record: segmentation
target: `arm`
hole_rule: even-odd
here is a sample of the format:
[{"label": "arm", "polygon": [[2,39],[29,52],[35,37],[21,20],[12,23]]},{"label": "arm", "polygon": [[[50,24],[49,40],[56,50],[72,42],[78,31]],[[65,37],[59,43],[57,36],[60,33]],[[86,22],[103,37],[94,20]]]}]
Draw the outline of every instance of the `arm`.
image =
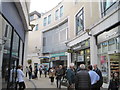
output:
[{"label": "arm", "polygon": [[22,70],[21,69],[21,74],[23,78],[25,76]]}]

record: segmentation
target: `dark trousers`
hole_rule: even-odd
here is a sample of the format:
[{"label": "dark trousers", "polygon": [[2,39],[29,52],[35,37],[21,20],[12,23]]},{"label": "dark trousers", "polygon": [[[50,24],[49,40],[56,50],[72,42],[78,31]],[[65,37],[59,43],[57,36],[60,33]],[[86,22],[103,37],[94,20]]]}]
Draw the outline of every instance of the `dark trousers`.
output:
[{"label": "dark trousers", "polygon": [[53,81],[54,83],[54,77],[50,77],[52,83]]},{"label": "dark trousers", "polygon": [[25,83],[23,82],[19,82],[19,90],[23,90],[27,87],[25,87]]},{"label": "dark trousers", "polygon": [[27,78],[27,74],[28,74],[26,71],[26,76]]},{"label": "dark trousers", "polygon": [[57,78],[57,88],[61,88],[61,77],[57,77],[56,80]]},{"label": "dark trousers", "polygon": [[29,72],[29,79],[32,79],[32,72]]},{"label": "dark trousers", "polygon": [[42,71],[38,72],[40,73],[40,78],[42,74]]},{"label": "dark trousers", "polygon": [[95,85],[94,83],[91,87],[91,90],[100,90],[100,87],[97,86],[97,82]]},{"label": "dark trousers", "polygon": [[47,72],[45,70],[44,74],[45,72],[45,77],[47,77]]}]

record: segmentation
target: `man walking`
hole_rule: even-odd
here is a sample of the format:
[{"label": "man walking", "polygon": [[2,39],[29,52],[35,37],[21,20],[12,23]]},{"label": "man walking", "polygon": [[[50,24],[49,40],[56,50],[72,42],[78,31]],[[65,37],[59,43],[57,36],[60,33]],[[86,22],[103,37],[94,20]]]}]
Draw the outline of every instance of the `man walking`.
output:
[{"label": "man walking", "polygon": [[96,63],[94,66],[93,64],[93,69],[94,67],[93,71],[94,71],[99,75],[100,79],[97,83],[97,90],[100,90],[100,87],[102,87],[103,81],[102,72],[101,74],[100,68],[99,70]]},{"label": "man walking", "polygon": [[91,83],[90,76],[87,70],[86,71],[85,66],[86,65],[82,64],[80,66],[80,72],[79,70],[76,74],[75,81],[75,90],[90,90],[91,88]]}]

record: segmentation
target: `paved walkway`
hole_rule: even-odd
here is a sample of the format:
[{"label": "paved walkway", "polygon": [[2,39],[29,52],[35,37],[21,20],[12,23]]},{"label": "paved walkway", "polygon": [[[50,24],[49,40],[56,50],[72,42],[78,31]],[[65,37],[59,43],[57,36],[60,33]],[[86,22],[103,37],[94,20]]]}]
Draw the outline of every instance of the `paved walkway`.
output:
[{"label": "paved walkway", "polygon": [[[51,90],[49,89],[54,90],[67,90],[67,88],[63,86],[60,87],[63,89],[57,89],[56,86],[56,80],[55,78],[54,83],[52,86],[49,78],[50,77],[46,77],[46,79],[43,74],[42,77],[37,79],[33,79],[29,81],[29,79],[25,78],[26,88],[34,88],[31,90],[38,90],[36,89],[40,90],[44,90],[45,89],[46,90],[48,89]],[[100,90],[108,90],[106,89],[100,88],[102,89]]]},{"label": "paved walkway", "polygon": [[[35,89],[40,88],[51,89],[49,88],[53,89],[56,89],[57,90],[56,87],[56,79],[54,79],[54,82],[52,86],[49,78],[50,77],[46,77],[46,79],[42,74],[42,77],[37,79],[33,79],[29,81],[29,79],[25,78],[26,89],[27,88],[37,88]],[[65,89],[67,87],[62,86],[60,87]]]}]

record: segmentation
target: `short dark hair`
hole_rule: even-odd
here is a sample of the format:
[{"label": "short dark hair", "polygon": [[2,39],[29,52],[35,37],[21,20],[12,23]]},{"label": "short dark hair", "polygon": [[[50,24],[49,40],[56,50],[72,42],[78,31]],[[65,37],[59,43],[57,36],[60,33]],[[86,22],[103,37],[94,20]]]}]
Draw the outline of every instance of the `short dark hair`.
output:
[{"label": "short dark hair", "polygon": [[20,65],[18,65],[18,69],[21,69],[22,66]]},{"label": "short dark hair", "polygon": [[91,64],[90,66],[89,64],[88,69],[92,70],[93,68]]}]

